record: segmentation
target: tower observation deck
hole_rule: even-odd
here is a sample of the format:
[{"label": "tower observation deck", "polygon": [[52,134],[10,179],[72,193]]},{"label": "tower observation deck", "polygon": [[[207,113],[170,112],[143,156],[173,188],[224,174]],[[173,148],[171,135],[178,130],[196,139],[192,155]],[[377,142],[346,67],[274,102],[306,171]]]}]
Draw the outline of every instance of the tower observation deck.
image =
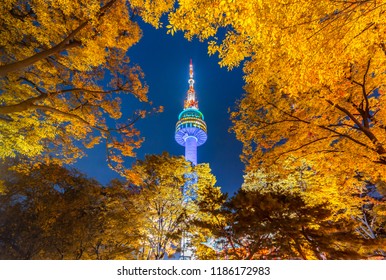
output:
[{"label": "tower observation deck", "polygon": [[205,143],[207,139],[207,128],[206,124],[204,120],[204,115],[199,111],[194,86],[193,71],[193,67],[192,60],[190,60],[189,73],[190,78],[188,79],[189,87],[186,99],[184,103],[184,110],[179,114],[178,121],[176,125],[175,139],[177,143],[185,147],[185,159],[189,161],[194,165],[198,164],[197,163],[197,147]]}]

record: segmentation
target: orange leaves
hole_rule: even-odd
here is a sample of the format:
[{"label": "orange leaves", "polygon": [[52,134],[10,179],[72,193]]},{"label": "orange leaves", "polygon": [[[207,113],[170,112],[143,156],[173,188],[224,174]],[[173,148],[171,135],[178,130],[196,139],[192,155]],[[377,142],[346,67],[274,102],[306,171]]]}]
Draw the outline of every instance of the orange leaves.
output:
[{"label": "orange leaves", "polygon": [[[246,58],[251,57],[246,74],[246,80],[256,86],[256,90],[260,91],[274,81],[281,87],[285,87],[288,94],[295,96],[302,92],[306,92],[313,89],[319,89],[323,86],[333,86],[336,82],[341,82],[343,66],[350,62],[366,63],[370,53],[377,53],[380,47],[375,47],[380,40],[381,32],[374,25],[380,21],[380,14],[384,9],[382,3],[354,3],[323,1],[314,2],[304,1],[285,1],[287,2],[251,0],[247,1],[222,1],[218,0],[209,5],[204,1],[182,1],[176,11],[169,16],[170,28],[182,30],[189,39],[196,35],[201,39],[210,39],[208,50],[209,54],[219,53],[220,65],[231,68],[237,65]],[[223,36],[214,37],[222,33],[220,28],[227,28],[228,32]],[[367,13],[356,13],[362,9]]]},{"label": "orange leaves", "polygon": [[163,14],[172,10],[175,0],[156,1],[158,0],[131,0],[130,3],[131,8],[137,12],[145,22],[152,24],[156,28],[162,27],[162,24],[160,23],[160,19]]},{"label": "orange leaves", "polygon": [[139,225],[141,232],[140,238],[143,238],[143,244],[141,249],[145,251],[143,258],[154,259],[163,259],[166,250],[169,254],[173,254],[177,248],[176,244],[180,241],[182,231],[185,225],[186,217],[190,215],[190,211],[184,200],[181,190],[189,179],[186,174],[190,172],[190,163],[186,161],[183,157],[173,157],[164,152],[162,155],[147,155],[144,160],[137,160],[133,165],[131,170],[127,170],[125,173],[130,184],[135,185],[137,190],[132,197],[133,209],[142,220],[143,222]]},{"label": "orange leaves", "polygon": [[101,137],[92,137],[90,141],[88,142],[84,142],[84,146],[87,148],[92,148],[96,145],[100,143],[101,139]]},{"label": "orange leaves", "polygon": [[133,184],[138,186],[142,184],[143,180],[141,178],[141,174],[137,172],[135,172],[131,170],[126,170],[125,173],[125,177],[127,180],[129,182]]},{"label": "orange leaves", "polygon": [[[137,119],[145,117],[146,113],[140,110],[138,115],[116,129],[107,126],[111,119],[116,120],[122,118],[120,94],[130,94],[142,102],[148,102],[147,94],[148,88],[144,81],[144,75],[139,66],[129,65],[130,60],[126,55],[127,49],[140,40],[141,31],[137,23],[132,21],[133,15],[140,13],[154,25],[158,25],[160,16],[171,8],[174,1],[131,1],[129,8],[125,0],[86,0],[81,3],[76,1],[26,1],[16,2],[7,0],[7,5],[1,5],[0,21],[4,24],[0,36],[5,51],[1,54],[0,71],[0,86],[2,90],[2,102],[0,110],[6,121],[0,123],[1,143],[0,158],[21,154],[29,156],[45,156],[54,160],[59,157],[66,162],[70,162],[78,157],[82,156],[77,140],[83,140],[85,148],[90,148],[105,140],[110,165],[115,162],[121,170],[124,156],[132,157],[142,142],[138,132],[132,126]],[[22,45],[19,38],[24,38]]]},{"label": "orange leaves", "polygon": [[383,45],[378,43],[385,41],[381,17],[385,11],[383,2],[294,1],[231,1],[217,0],[208,5],[205,1],[180,1],[180,6],[169,16],[170,28],[183,31],[188,40],[195,36],[202,40],[209,39],[208,54],[218,53],[220,66],[234,67],[247,60],[244,66],[246,94],[238,105],[237,111],[231,114],[235,135],[243,144],[243,158],[247,165],[247,169],[252,171],[261,166],[267,168],[267,173],[276,170],[280,173],[289,161],[297,168],[303,159],[327,180],[334,178],[337,185],[352,191],[355,185],[362,185],[353,177],[359,172],[367,178],[373,179],[386,172],[385,148],[386,144],[385,129],[386,117],[384,99],[381,93],[384,86],[386,58]]}]

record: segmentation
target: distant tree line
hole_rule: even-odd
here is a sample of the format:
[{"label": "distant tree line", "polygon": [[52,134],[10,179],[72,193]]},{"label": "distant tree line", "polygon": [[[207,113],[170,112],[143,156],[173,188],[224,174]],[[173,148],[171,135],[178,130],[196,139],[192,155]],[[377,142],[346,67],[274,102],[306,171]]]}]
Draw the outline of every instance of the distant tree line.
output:
[{"label": "distant tree line", "polygon": [[[149,155],[143,160],[137,160],[130,171],[128,181],[112,180],[106,187],[72,168],[67,168],[55,164],[34,166],[29,171],[16,169],[13,161],[3,162],[1,170],[0,219],[0,259],[157,259],[172,258],[179,250],[182,232],[190,232],[192,245],[197,259],[352,259],[381,258],[385,256],[384,247],[386,236],[384,229],[385,221],[376,216],[377,200],[373,199],[363,207],[362,215],[357,217],[347,216],[343,207],[337,212],[333,204],[327,201],[322,202],[295,185],[291,190],[281,187],[283,182],[269,182],[260,178],[257,184],[247,183],[232,197],[228,198],[216,185],[216,180],[207,163],[193,167],[182,157],[173,157],[165,153],[161,155]],[[188,201],[183,197],[182,189],[187,185],[196,198]],[[194,172],[197,176],[197,182],[191,182],[185,172]]]}]

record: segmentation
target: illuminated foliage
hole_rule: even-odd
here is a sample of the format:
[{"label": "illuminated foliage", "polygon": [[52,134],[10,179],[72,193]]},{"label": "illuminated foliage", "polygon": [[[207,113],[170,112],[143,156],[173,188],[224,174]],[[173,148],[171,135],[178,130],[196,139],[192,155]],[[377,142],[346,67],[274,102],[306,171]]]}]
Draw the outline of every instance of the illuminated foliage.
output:
[{"label": "illuminated foliage", "polygon": [[[212,256],[208,247],[200,244],[213,235],[201,225],[221,223],[212,211],[219,211],[226,197],[221,192],[220,187],[215,187],[216,179],[208,164],[200,164],[193,166],[182,157],[174,157],[165,153],[161,155],[147,155],[143,161],[138,160],[128,172],[129,181],[134,185],[135,193],[130,198],[132,205],[132,209],[136,214],[136,220],[140,220],[138,227],[140,231],[137,259],[162,259],[166,256],[171,257],[179,249],[181,238],[183,232],[190,234],[193,247],[197,249],[196,255],[200,260],[206,255]],[[196,198],[190,199],[183,195],[183,190],[186,195]]]},{"label": "illuminated foliage", "polygon": [[[194,221],[196,228],[196,236],[195,240],[196,252],[199,259],[352,259],[380,257],[384,257],[384,233],[381,214],[372,210],[372,203],[378,204],[368,195],[361,198],[356,192],[350,195],[338,186],[320,186],[319,182],[326,183],[305,164],[294,172],[289,168],[286,179],[282,174],[276,174],[259,170],[244,176],[244,183],[240,191],[226,202],[225,197],[218,188],[206,188],[202,193],[201,200],[197,200],[199,209],[197,217]],[[361,208],[357,208],[359,204],[363,204]]]},{"label": "illuminated foliage", "polygon": [[[47,1],[35,0],[4,0],[0,8],[0,38],[1,46],[0,69],[0,147],[0,158],[13,157],[19,154],[30,157],[44,154],[44,158],[61,158],[56,162],[70,162],[82,155],[81,142],[85,148],[90,148],[105,140],[109,165],[121,172],[122,156],[135,156],[134,149],[138,148],[142,141],[137,130],[133,126],[138,119],[144,117],[147,112],[135,109],[139,107],[139,102],[147,102],[147,87],[143,81],[143,74],[139,66],[131,65],[126,53],[129,48],[139,41],[141,34],[140,26],[133,20],[137,14],[158,28],[160,16],[171,8],[172,1],[156,1],[94,0],[80,1],[66,0],[62,1],[52,0]],[[132,117],[121,120],[121,101],[117,94],[129,94],[133,96],[133,103],[128,106],[133,113]],[[115,127],[110,125],[113,120],[119,120]]]},{"label": "illuminated foliage", "polygon": [[231,227],[229,235],[231,241],[228,254],[237,259],[326,259],[352,259],[363,258],[358,251],[361,245],[361,240],[358,235],[353,233],[354,222],[342,220],[333,222],[330,219],[333,214],[329,208],[327,203],[310,205],[305,202],[298,193],[273,191],[263,193],[256,191],[246,191],[240,190],[228,203],[226,209],[231,213],[229,222]]},{"label": "illuminated foliage", "polygon": [[211,172],[211,170],[208,164],[198,164],[194,169],[198,175],[197,184],[196,198],[194,202],[194,213],[190,218],[189,232],[193,235],[191,241],[195,250],[195,257],[200,260],[207,259],[216,259],[219,257],[215,247],[213,245],[217,237],[221,235],[226,224],[225,216],[223,215],[221,210],[224,203],[226,201],[227,195],[222,193],[220,187],[216,186],[216,178]]},{"label": "illuminated foliage", "polygon": [[[121,208],[128,207],[121,200],[130,194],[126,189],[116,184],[104,189],[97,181],[88,178],[74,169],[66,169],[57,165],[42,165],[38,168],[32,167],[28,175],[15,172],[8,169],[13,163],[8,161],[7,165],[2,165],[1,177],[4,181],[5,191],[0,196],[0,259],[126,259],[135,249],[135,236],[127,234],[128,231],[134,233],[135,221],[127,209],[124,214]],[[132,221],[128,225],[127,220]]]},{"label": "illuminated foliage", "polygon": [[294,160],[287,160],[285,165],[281,166],[280,172],[276,169],[258,169],[247,173],[244,177],[244,182],[242,186],[242,190],[247,191],[257,191],[263,193],[288,191],[289,192],[299,194],[306,203],[310,205],[328,204],[329,208],[333,214],[330,218],[334,220],[345,219],[350,219],[361,214],[360,206],[367,202],[362,196],[364,187],[354,186],[350,189],[344,188],[340,185],[339,180],[331,176],[325,176],[323,173],[317,172],[310,166],[304,160],[300,166],[294,167]]},{"label": "illuminated foliage", "polygon": [[386,205],[385,200],[385,195],[383,187],[383,182],[377,182],[377,184],[371,184],[367,185],[366,190],[367,191],[362,194],[364,202],[361,208],[360,214],[356,215],[354,218],[358,225],[355,231],[359,234],[366,240],[366,244],[371,248],[367,258],[378,258],[382,259],[386,258],[386,253],[385,249],[386,243],[386,220],[385,209]]},{"label": "illuminated foliage", "polygon": [[[386,72],[385,23],[385,1],[335,1],[331,0],[313,1],[262,1],[258,0],[236,1],[217,0],[209,1],[198,0],[194,1],[180,1],[176,10],[169,15],[169,34],[181,30],[189,40],[195,37],[209,41],[208,54],[218,54],[221,65],[231,69],[244,62],[245,93],[231,116],[236,137],[243,143],[243,157],[249,177],[259,169],[287,181],[289,173],[295,174],[305,163],[308,173],[314,176],[308,186],[318,193],[324,193],[337,206],[360,209],[363,204],[359,196],[364,193],[367,182],[383,181],[386,176],[386,146],[384,81]],[[385,201],[378,201],[381,206]]]},{"label": "illuminated foliage", "polygon": [[186,227],[185,222],[190,212],[187,201],[185,201],[182,191],[185,185],[190,179],[185,175],[191,172],[191,165],[182,157],[173,157],[164,152],[162,155],[147,155],[144,160],[137,160],[131,169],[127,174],[130,184],[136,186],[136,193],[132,198],[133,210],[141,220],[138,253],[137,259],[162,259],[166,256],[172,256],[178,248],[182,230]]},{"label": "illuminated foliage", "polygon": [[[10,160],[1,165],[0,172],[4,190],[0,195],[0,259],[162,259],[167,256],[171,257],[180,247],[181,233],[189,231],[197,235],[198,231],[191,223],[196,219],[208,222],[210,218],[208,209],[219,209],[221,203],[225,200],[218,187],[214,187],[215,179],[207,164],[194,166],[196,182],[189,185],[193,177],[185,175],[191,173],[193,166],[182,157],[173,157],[165,153],[161,155],[149,155],[143,161],[138,160],[128,172],[129,184],[116,180],[111,181],[107,187],[103,187],[96,181],[88,178],[74,169],[67,169],[56,164],[31,166],[28,174],[15,172],[13,166],[18,163]],[[196,193],[197,200],[187,200],[182,193],[183,187],[187,193]],[[199,211],[195,202],[199,202],[201,211]]]},{"label": "illuminated foliage", "polygon": [[[385,236],[384,232],[385,220],[381,210],[383,205],[382,201],[384,197],[383,193],[376,191],[382,187],[371,184],[366,184],[359,193],[357,189],[352,193],[347,193],[348,190],[337,185],[335,179],[330,177],[328,181],[323,177],[316,173],[308,166],[304,163],[301,167],[291,171],[290,165],[287,165],[286,175],[260,170],[245,175],[242,190],[249,192],[256,192],[266,195],[273,193],[287,193],[294,194],[300,198],[308,206],[315,206],[322,205],[325,212],[330,214],[323,218],[331,224],[344,222],[351,225],[351,233],[361,238],[362,246],[357,249],[358,253],[367,258],[374,256],[385,256],[384,249]],[[378,185],[383,184],[379,181]]]},{"label": "illuminated foliage", "polygon": [[194,223],[196,229],[194,242],[196,249],[196,254],[199,259],[233,259],[237,260],[260,259],[356,259],[369,257],[381,243],[368,242],[357,233],[358,223],[348,216],[345,209],[340,209],[342,214],[337,215],[336,205],[332,205],[326,198],[322,198],[318,201],[314,201],[312,196],[308,196],[300,187],[305,181],[298,181],[298,184],[289,187],[290,179],[286,184],[283,180],[274,182],[271,177],[252,182],[251,178],[236,195],[226,201],[226,196],[214,187],[211,192],[203,192],[202,201],[198,200],[199,211]]}]

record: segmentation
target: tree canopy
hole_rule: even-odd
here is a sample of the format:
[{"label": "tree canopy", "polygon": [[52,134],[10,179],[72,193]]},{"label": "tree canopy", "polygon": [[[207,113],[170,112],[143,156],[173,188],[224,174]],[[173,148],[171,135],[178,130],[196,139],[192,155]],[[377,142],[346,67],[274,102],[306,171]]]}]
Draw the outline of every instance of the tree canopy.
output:
[{"label": "tree canopy", "polygon": [[184,187],[189,185],[190,179],[185,175],[191,172],[191,165],[182,157],[173,157],[164,152],[162,155],[147,155],[144,160],[137,160],[128,174],[129,182],[135,187],[137,195],[133,196],[133,210],[142,220],[140,227],[142,253],[139,258],[142,259],[162,259],[167,256],[171,257],[179,246],[182,231],[185,226],[185,221],[189,215],[189,208],[184,198],[183,191]]},{"label": "tree canopy", "polygon": [[298,167],[305,158],[314,169],[339,180],[339,184],[351,189],[360,184],[354,176],[359,173],[366,180],[374,181],[385,176],[385,143],[384,112],[385,38],[383,18],[385,10],[384,1],[262,1],[258,0],[244,1],[199,1],[180,1],[177,9],[169,15],[169,31],[173,33],[181,29],[189,40],[195,36],[202,40],[209,40],[208,54],[219,53],[220,65],[232,68],[244,61],[245,85],[246,93],[231,116],[234,124],[233,129],[237,137],[244,144],[243,157],[250,171],[260,166],[280,169],[290,157],[294,160],[293,165]]},{"label": "tree canopy", "polygon": [[[137,130],[133,126],[136,121],[146,115],[146,111],[140,108],[139,102],[148,102],[147,93],[147,86],[143,80],[143,74],[139,66],[132,65],[126,54],[127,50],[141,39],[141,31],[135,20],[138,15],[158,28],[160,16],[171,8],[172,1],[151,1],[99,0],[73,1],[5,0],[0,7],[0,35],[1,47],[0,70],[0,132],[1,158],[23,155],[30,157],[42,155],[46,159],[54,160],[58,157],[57,163],[70,162],[83,155],[81,144],[89,149],[105,140],[109,165],[121,172],[122,156],[135,156],[134,150],[139,147],[142,141]],[[126,107],[132,109],[132,115],[122,120],[121,101],[117,94],[129,94],[133,96],[132,105]],[[114,127],[113,120],[119,120]]]},{"label": "tree canopy", "polygon": [[289,189],[298,188],[303,190],[302,198],[313,207],[327,202],[335,218],[345,216],[360,222],[355,229],[372,242],[377,238],[381,249],[384,238],[384,196],[378,195],[376,199],[368,189],[380,189],[386,176],[386,145],[384,84],[386,59],[384,15],[386,11],[384,1],[338,1],[331,0],[313,1],[229,1],[217,0],[209,2],[198,1],[179,1],[179,7],[169,15],[169,34],[181,30],[189,40],[195,37],[208,41],[208,54],[218,54],[220,65],[231,69],[243,63],[245,93],[231,113],[233,125],[231,129],[243,145],[242,160],[246,163],[245,187],[273,187],[273,193],[279,188]]},{"label": "tree canopy", "polygon": [[8,162],[2,165],[1,174],[5,190],[0,196],[0,259],[128,259],[136,248],[136,222],[133,212],[124,209],[129,206],[128,198],[130,193],[122,184],[112,183],[109,188],[104,188],[96,181],[87,177],[74,169],[67,169],[56,164],[44,165],[37,167],[31,167],[29,174],[20,173],[10,170],[14,162]]},{"label": "tree canopy", "polygon": [[[385,256],[386,108],[385,103],[386,47],[385,0],[322,1],[200,0],[185,1],[135,0],[5,0],[0,7],[0,159],[7,159],[6,164],[15,165],[26,159],[28,174],[19,173],[8,166],[0,181],[0,257],[22,259],[162,259],[177,252],[183,231],[189,233],[197,255],[201,259],[225,258],[240,259],[325,259],[367,258],[376,255]],[[131,63],[126,51],[139,41],[142,35],[137,20],[141,19],[157,28],[162,26],[161,17],[168,12],[167,33],[184,32],[186,38],[208,41],[208,54],[218,54],[220,65],[231,69],[243,65],[246,92],[231,111],[232,130],[243,145],[242,158],[246,165],[243,187],[229,200],[216,185],[216,179],[206,163],[193,166],[182,157],[174,157],[167,154],[146,156],[144,160],[137,160],[129,171],[124,166],[124,156],[134,157],[143,140],[134,124],[150,112],[162,111],[162,107],[149,110],[148,90],[141,67]],[[108,165],[126,177],[126,182],[114,180],[106,188],[75,170],[61,167],[62,163],[71,163],[83,155],[83,148],[92,148],[101,142],[105,142]],[[122,94],[131,96],[124,98],[131,117],[121,111]],[[221,250],[212,245],[222,243]]]},{"label": "tree canopy", "polygon": [[299,193],[269,191],[271,192],[247,191],[240,190],[226,206],[229,212],[229,222],[231,226],[228,240],[230,240],[228,248],[230,257],[238,259],[356,259],[365,257],[361,254],[361,239],[354,231],[354,221],[344,220],[332,222],[331,217],[334,213],[328,208],[328,203],[322,204],[309,204],[304,201]]}]

